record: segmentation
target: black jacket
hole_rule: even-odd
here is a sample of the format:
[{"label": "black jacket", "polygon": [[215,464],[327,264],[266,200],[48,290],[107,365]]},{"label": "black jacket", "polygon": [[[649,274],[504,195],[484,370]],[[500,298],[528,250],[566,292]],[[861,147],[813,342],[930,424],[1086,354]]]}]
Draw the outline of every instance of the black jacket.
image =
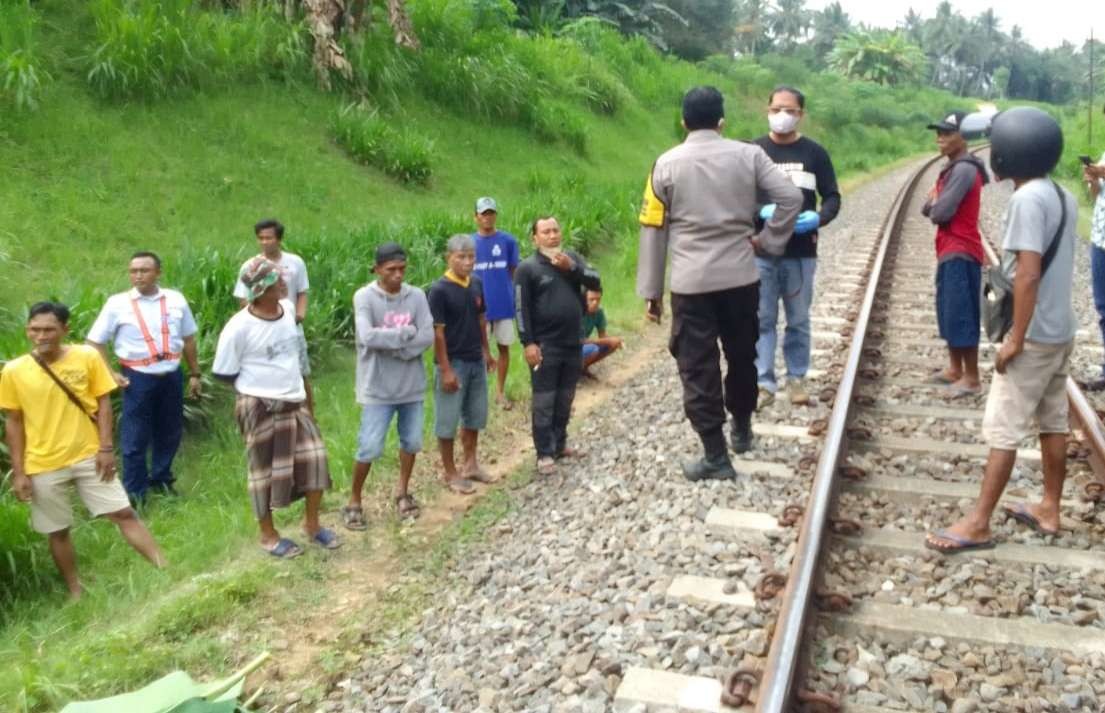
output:
[{"label": "black jacket", "polygon": [[600,276],[576,252],[564,251],[574,262],[574,268],[566,272],[558,269],[542,253],[536,253],[522,261],[516,270],[514,278],[517,325],[520,340],[523,345],[537,344],[543,349],[579,349],[581,342],[580,338],[582,318],[585,308],[585,290],[601,290]]}]

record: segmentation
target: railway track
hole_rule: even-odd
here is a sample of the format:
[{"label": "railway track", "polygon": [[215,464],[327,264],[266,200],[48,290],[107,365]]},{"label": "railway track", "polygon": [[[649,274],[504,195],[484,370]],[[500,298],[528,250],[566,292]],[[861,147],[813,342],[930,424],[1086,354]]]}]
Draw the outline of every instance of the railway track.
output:
[{"label": "railway track", "polygon": [[[814,304],[815,365],[829,364],[818,374],[821,403],[807,411],[788,410],[783,421],[755,426],[761,440],[798,442],[798,456],[791,462],[739,462],[737,467],[794,499],[774,512],[712,508],[705,517],[712,538],[736,543],[763,562],[754,583],[737,574],[715,578],[674,574],[666,594],[672,604],[707,608],[715,617],[739,619],[748,635],[728,637],[723,647],[741,664],[725,682],[645,667],[629,668],[614,698],[617,711],[859,711],[1101,711],[1105,703],[1105,531],[1087,524],[1105,480],[1105,434],[1100,419],[1072,379],[1067,381],[1075,436],[1070,443],[1062,536],[1047,539],[995,521],[996,549],[946,557],[923,548],[925,529],[950,523],[976,496],[986,449],[979,434],[985,396],[950,402],[924,378],[945,360],[943,343],[934,337],[932,226],[917,216],[924,191],[934,180],[936,158],[917,169],[903,187],[879,230],[857,242],[856,256],[834,271],[832,294]],[[1018,454],[1018,466],[1003,502],[1034,496],[1040,486],[1039,452],[1027,441]],[[979,362],[992,363],[992,347],[982,346]]]}]

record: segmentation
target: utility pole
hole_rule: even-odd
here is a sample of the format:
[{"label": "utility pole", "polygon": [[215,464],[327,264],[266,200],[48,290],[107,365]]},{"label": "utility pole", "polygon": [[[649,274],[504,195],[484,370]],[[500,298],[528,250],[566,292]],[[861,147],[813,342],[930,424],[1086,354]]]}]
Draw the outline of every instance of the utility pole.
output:
[{"label": "utility pole", "polygon": [[1090,31],[1089,54],[1089,84],[1088,129],[1088,147],[1092,152],[1093,140],[1093,120],[1095,97],[1094,75],[1095,63],[1094,53],[1095,47],[1093,28],[1091,26]]}]

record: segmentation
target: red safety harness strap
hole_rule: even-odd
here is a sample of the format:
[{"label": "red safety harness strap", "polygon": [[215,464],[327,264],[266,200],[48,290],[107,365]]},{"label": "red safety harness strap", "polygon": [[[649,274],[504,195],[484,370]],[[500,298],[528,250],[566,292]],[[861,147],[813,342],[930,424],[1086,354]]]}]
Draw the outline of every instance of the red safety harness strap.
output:
[{"label": "red safety harness strap", "polygon": [[159,300],[160,305],[161,323],[162,349],[158,350],[154,339],[140,311],[137,299],[131,298],[131,305],[137,322],[150,353],[150,357],[136,360],[119,360],[121,365],[129,367],[142,366],[147,366],[165,361],[179,360],[182,354],[170,352],[170,334],[166,296],[162,294]]}]

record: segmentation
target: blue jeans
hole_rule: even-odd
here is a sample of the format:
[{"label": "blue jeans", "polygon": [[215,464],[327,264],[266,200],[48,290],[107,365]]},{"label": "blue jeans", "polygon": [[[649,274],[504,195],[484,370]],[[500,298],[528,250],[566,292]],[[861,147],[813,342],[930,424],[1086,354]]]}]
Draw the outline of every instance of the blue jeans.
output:
[{"label": "blue jeans", "polygon": [[[1105,250],[1091,243],[1090,247],[1091,255],[1091,278],[1094,303],[1098,317],[1099,327],[1102,333],[1103,342],[1105,342]],[[1102,372],[1105,373],[1105,367]]]},{"label": "blue jeans", "polygon": [[150,375],[123,366],[122,373],[131,381],[123,392],[120,422],[120,441],[123,463],[123,483],[128,494],[135,498],[144,497],[150,485],[165,487],[173,482],[172,464],[181,441],[183,428],[183,377],[180,369],[161,375]]},{"label": "blue jeans", "polygon": [[434,366],[435,434],[439,439],[455,439],[458,424],[467,430],[478,431],[485,429],[488,416],[488,397],[487,368],[484,361],[451,360],[451,365],[459,383],[459,388],[456,392],[446,393],[442,388],[440,367]]},{"label": "blue jeans", "polygon": [[418,453],[422,447],[423,411],[423,400],[400,404],[381,404],[363,405],[361,419],[357,439],[356,461],[362,463],[372,463],[382,455],[386,441],[387,431],[393,415],[397,415],[397,427],[401,451],[412,454]]},{"label": "blue jeans", "polygon": [[757,357],[758,385],[774,393],[777,388],[775,372],[775,354],[777,342],[778,305],[782,300],[786,321],[783,349],[788,378],[803,378],[809,369],[811,342],[810,310],[813,294],[817,258],[787,257],[756,257],[760,276],[759,319],[759,338],[757,342]]}]

